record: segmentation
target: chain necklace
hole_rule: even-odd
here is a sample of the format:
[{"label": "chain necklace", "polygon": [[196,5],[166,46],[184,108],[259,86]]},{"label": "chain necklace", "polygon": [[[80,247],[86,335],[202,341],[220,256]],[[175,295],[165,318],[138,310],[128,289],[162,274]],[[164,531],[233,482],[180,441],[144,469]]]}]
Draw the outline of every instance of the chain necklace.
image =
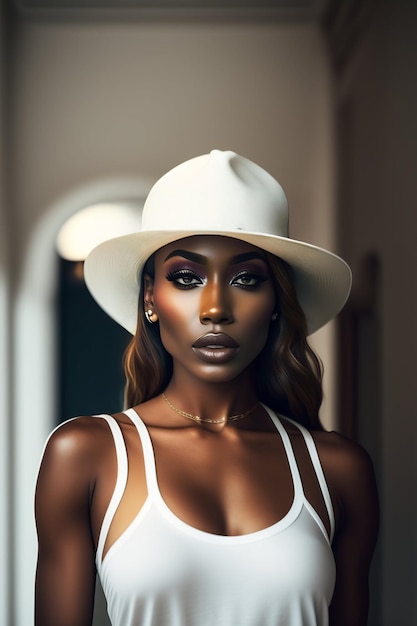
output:
[{"label": "chain necklace", "polygon": [[178,414],[188,419],[201,423],[217,424],[221,424],[225,422],[230,422],[245,418],[246,417],[255,410],[258,405],[258,402],[248,410],[243,413],[223,418],[217,420],[211,419],[206,419],[199,416],[181,410],[176,407],[172,404],[163,392],[161,395],[170,408]]}]

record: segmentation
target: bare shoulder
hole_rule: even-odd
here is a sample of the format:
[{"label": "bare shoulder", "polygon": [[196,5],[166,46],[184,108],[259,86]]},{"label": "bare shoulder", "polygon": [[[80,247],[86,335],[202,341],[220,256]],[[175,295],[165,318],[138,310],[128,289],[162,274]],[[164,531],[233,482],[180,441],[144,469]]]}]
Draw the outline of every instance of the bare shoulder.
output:
[{"label": "bare shoulder", "polygon": [[378,495],[373,463],[369,454],[361,445],[336,432],[322,432],[312,433],[323,469],[339,519],[346,519],[352,512],[361,510],[373,522],[375,529],[378,523]]},{"label": "bare shoulder", "polygon": [[50,472],[74,471],[77,475],[83,474],[91,480],[93,471],[97,469],[100,461],[109,449],[112,443],[108,427],[104,420],[86,416],[73,419],[63,423],[52,432],[47,441],[41,464],[41,475]]},{"label": "bare shoulder", "polygon": [[369,454],[362,446],[350,439],[334,431],[330,432],[324,431],[316,431],[312,433],[324,471],[337,478],[343,479],[344,476],[350,476],[350,480],[356,475],[363,475],[363,473],[373,473],[373,465]]},{"label": "bare shoulder", "polygon": [[67,457],[75,457],[79,458],[84,454],[90,454],[94,452],[107,437],[108,428],[104,420],[91,417],[92,416],[84,416],[75,418],[60,424],[51,434],[48,439],[45,451],[50,454],[57,454]]}]

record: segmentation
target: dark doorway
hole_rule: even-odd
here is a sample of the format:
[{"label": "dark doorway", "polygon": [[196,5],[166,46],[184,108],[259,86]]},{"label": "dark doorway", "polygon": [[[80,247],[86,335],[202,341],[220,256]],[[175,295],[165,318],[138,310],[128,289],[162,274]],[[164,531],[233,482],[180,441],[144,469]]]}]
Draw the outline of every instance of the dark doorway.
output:
[{"label": "dark doorway", "polygon": [[86,287],[83,276],[83,262],[74,262],[59,258],[58,296],[57,301],[58,311],[57,322],[58,342],[58,371],[57,375],[58,393],[57,422],[59,423],[73,416],[117,412],[123,409],[124,381],[122,357],[131,335],[110,318],[96,303]]}]

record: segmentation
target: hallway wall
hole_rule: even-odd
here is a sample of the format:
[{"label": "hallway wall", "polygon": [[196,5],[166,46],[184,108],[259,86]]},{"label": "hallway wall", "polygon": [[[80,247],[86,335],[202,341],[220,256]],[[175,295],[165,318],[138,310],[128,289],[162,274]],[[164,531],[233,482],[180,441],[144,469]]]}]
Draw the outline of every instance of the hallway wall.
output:
[{"label": "hallway wall", "polygon": [[[417,201],[417,83],[415,78],[417,67],[417,4],[402,0],[397,3],[382,1],[376,5],[369,31],[337,84],[338,109],[344,111],[341,131],[344,137],[341,200],[343,207],[340,217],[341,251],[353,268],[357,285],[363,280],[362,261],[370,252],[379,259],[380,275],[376,315],[380,333],[380,361],[370,365],[362,381],[370,398],[380,391],[380,398],[376,399],[380,409],[375,426],[361,424],[368,447],[377,448],[382,523],[377,565],[381,579],[381,621],[373,622],[378,626],[407,626],[417,623],[417,534],[416,529],[417,501],[415,495],[417,479],[417,401],[415,377],[415,356],[417,352],[417,284],[416,271]],[[376,370],[380,370],[380,390],[373,388]]]}]

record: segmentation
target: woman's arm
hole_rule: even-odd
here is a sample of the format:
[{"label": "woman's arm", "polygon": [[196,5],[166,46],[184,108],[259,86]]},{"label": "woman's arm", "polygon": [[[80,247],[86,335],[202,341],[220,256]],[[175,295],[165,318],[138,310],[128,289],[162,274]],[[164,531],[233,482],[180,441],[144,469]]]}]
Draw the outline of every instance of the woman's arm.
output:
[{"label": "woman's arm", "polygon": [[331,461],[328,465],[327,473],[336,511],[336,532],[333,543],[333,551],[336,562],[336,585],[330,609],[330,626],[366,626],[367,622],[369,599],[368,583],[369,571],[378,533],[379,517],[378,499],[372,463],[368,455],[362,448],[335,434],[336,444],[331,455]]},{"label": "woman's arm", "polygon": [[95,578],[95,551],[90,522],[90,505],[94,482],[94,455],[91,448],[93,442],[88,423],[88,417],[65,424],[53,434],[47,445],[40,469],[36,491],[35,508],[39,547],[36,580],[35,607],[35,626],[91,626],[94,602]]}]

